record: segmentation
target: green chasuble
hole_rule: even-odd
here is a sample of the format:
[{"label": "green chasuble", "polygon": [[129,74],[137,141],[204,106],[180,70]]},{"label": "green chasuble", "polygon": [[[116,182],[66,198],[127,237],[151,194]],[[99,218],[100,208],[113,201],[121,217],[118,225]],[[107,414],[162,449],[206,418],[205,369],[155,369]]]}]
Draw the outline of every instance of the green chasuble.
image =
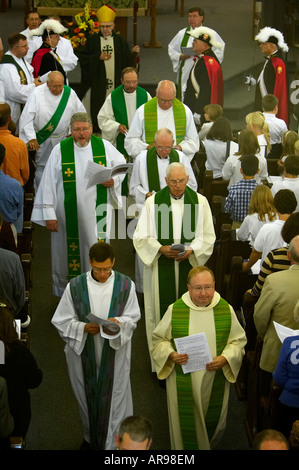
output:
[{"label": "green chasuble", "polygon": [[59,104],[53,115],[49,121],[41,130],[36,133],[36,137],[39,145],[41,145],[48,138],[49,138],[56,128],[66,107],[71,92],[71,88],[65,85]]},{"label": "green chasuble", "polygon": [[[158,129],[157,108],[157,97],[154,97],[144,105],[144,115],[145,137],[146,144],[153,145],[155,136]],[[175,98],[173,104],[174,121],[175,123],[176,135],[174,136],[176,140],[176,144],[178,144],[184,139],[186,131],[186,113],[185,108],[182,102]]]},{"label": "green chasuble", "polygon": [[[60,142],[62,162],[62,173],[64,189],[64,204],[66,224],[66,230],[68,257],[68,278],[70,279],[81,273],[79,234],[77,208],[76,173],[73,137],[70,137]],[[94,162],[106,166],[106,161],[105,148],[102,139],[91,135],[91,143]],[[95,208],[97,227],[103,226],[100,222],[106,215],[107,211],[96,211],[96,208],[101,204],[107,204],[107,188],[100,184],[96,186],[97,195]],[[102,232],[97,234],[99,240],[105,241],[106,234]]]},{"label": "green chasuble", "polygon": [[[108,431],[113,385],[114,370],[115,350],[109,346],[109,339],[103,339],[104,343],[102,353],[101,362],[98,375],[96,368],[96,361],[94,343],[94,336],[88,333],[84,348],[81,355],[85,386],[86,398],[88,407],[91,445],[91,449],[96,450],[104,450]],[[85,317],[90,313],[90,304],[89,299],[86,272],[70,280],[70,288],[75,310],[79,320],[88,324],[89,320]],[[108,318],[121,316],[125,307],[130,293],[131,285],[131,280],[126,276],[116,271],[114,273],[115,277]]]},{"label": "green chasuble", "polygon": [[[156,192],[160,191],[160,183],[158,167],[157,157],[156,148],[152,146],[147,152],[147,170],[149,190],[150,192],[154,191]],[[169,156],[170,158],[170,164],[174,162],[180,162],[179,155],[175,149],[171,149]]]},{"label": "green chasuble", "polygon": [[[169,245],[173,244],[173,222],[171,206],[171,199],[169,187],[167,186],[155,194],[155,221],[157,233],[157,239],[161,245]],[[176,300],[175,275],[175,261],[164,256],[160,256],[158,260],[159,293],[160,311],[160,318],[162,318],[168,307],[171,304]],[[182,225],[181,238],[180,243],[190,245],[194,238],[197,224],[198,204],[197,193],[187,186],[184,195],[184,207]],[[178,299],[185,292],[187,277],[191,267],[188,259],[179,263],[179,278]]]},{"label": "green chasuble", "polygon": [[[111,102],[114,115],[116,122],[126,125],[127,129],[129,128],[126,105],[123,88],[123,84],[111,92]],[[124,156],[127,162],[131,162],[132,160],[125,150],[124,144],[125,134],[119,133],[116,139],[116,146],[117,150],[121,152]],[[148,98],[147,92],[142,88],[138,86],[136,90],[136,110],[142,105],[147,102]],[[127,173],[122,183],[122,195],[127,196],[129,191],[128,186],[128,176]]]},{"label": "green chasuble", "polygon": [[[125,99],[123,90],[123,86],[121,85],[111,92],[111,102],[114,115],[116,122],[126,125],[127,129],[129,129],[129,127]],[[147,92],[142,88],[138,86],[136,90],[136,110],[142,105],[147,102],[148,98]],[[127,159],[128,155],[124,147],[124,140],[125,136],[123,134],[119,133],[116,140],[116,147]]]},{"label": "green chasuble", "polygon": [[[184,448],[184,450],[193,450],[198,449],[198,445],[196,432],[195,417],[193,394],[191,377],[191,373],[184,374],[180,365],[176,365],[176,374],[179,416]],[[205,418],[205,422],[209,439],[211,441],[217,427],[221,414],[226,380],[221,368],[215,372],[208,372],[214,374],[214,379],[207,412]],[[227,343],[231,328],[231,314],[229,304],[221,297],[219,303],[213,308],[215,325],[217,357],[221,354]],[[190,309],[181,298],[173,304],[172,319],[172,335],[173,339],[181,337],[189,336],[189,325]]]},{"label": "green chasuble", "polygon": [[[178,82],[177,91],[177,97],[180,101],[182,98],[182,85],[181,81],[182,75],[182,71],[185,61],[181,61],[180,67],[179,70]],[[191,28],[190,25],[185,31],[181,44],[181,50],[182,52],[182,48],[187,46],[188,41],[190,37],[191,36],[187,34],[188,30],[189,32]]]}]

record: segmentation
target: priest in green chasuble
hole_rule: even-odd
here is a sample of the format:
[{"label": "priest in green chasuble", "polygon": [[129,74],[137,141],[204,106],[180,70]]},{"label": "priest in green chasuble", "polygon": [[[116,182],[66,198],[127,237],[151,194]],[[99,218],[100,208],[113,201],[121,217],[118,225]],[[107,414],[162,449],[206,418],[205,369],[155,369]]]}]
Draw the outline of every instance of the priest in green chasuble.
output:
[{"label": "priest in green chasuble", "polygon": [[[188,185],[189,177],[184,165],[179,162],[173,162],[166,169],[166,180],[167,186],[146,199],[133,237],[133,243],[137,254],[144,265],[143,276],[143,283],[146,330],[149,351],[152,346],[152,333],[169,306],[185,292],[186,281],[188,273],[192,267],[205,264],[212,253],[215,240],[215,234],[210,207],[206,198],[193,190]],[[152,369],[154,372],[154,366],[152,362]]]},{"label": "priest in green chasuble", "polygon": [[[204,266],[199,266],[192,269],[189,273],[187,281],[188,291],[183,294],[181,298],[171,304],[153,333],[152,342],[152,355],[157,373],[159,379],[166,379],[167,397],[171,446],[172,450],[209,450],[214,448],[219,442],[226,426],[229,396],[230,384],[235,383],[240,369],[246,343],[246,335],[235,314],[232,307],[215,291],[215,283],[213,271]],[[207,341],[208,351],[200,361],[197,357],[197,367],[192,367],[192,353],[187,353],[186,342],[183,351],[177,352],[176,341],[181,338],[186,338],[203,332]],[[183,367],[188,369],[183,372]]]}]

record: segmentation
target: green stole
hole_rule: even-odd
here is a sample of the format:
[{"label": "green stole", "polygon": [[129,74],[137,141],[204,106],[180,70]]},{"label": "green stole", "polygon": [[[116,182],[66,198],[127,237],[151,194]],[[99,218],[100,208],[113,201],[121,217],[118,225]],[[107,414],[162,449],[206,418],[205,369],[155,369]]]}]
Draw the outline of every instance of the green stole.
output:
[{"label": "green stole", "polygon": [[[67,251],[68,253],[68,278],[70,279],[81,273],[80,251],[77,206],[76,174],[73,137],[70,137],[60,142],[62,163],[62,172],[64,191],[64,204],[66,224]],[[106,166],[106,161],[105,148],[102,139],[91,135],[91,143],[94,162]],[[107,204],[107,188],[100,184],[96,186],[97,196],[95,208],[97,220],[97,228],[101,227],[101,221],[106,215],[107,211],[100,211],[96,210],[99,205],[103,204]],[[105,232],[98,233],[98,239],[105,241]]]},{"label": "green stole", "polygon": [[[157,156],[156,147],[151,147],[147,152],[147,170],[149,190],[151,193],[153,190],[156,192],[160,191],[160,184],[158,167]],[[178,162],[180,161],[178,152],[174,149],[171,149],[169,156],[170,158],[170,164],[174,162]]]},{"label": "green stole", "polygon": [[[20,76],[20,83],[24,85],[28,85],[26,75],[24,71],[11,55],[7,54],[2,55],[1,64],[14,64],[17,69]],[[23,60],[24,64],[26,68],[26,65],[24,59]]]},{"label": "green stole", "polygon": [[[181,100],[182,98],[182,85],[181,81],[182,77],[182,72],[184,65],[185,61],[181,61],[178,78],[177,94],[177,98]],[[191,28],[190,25],[185,31],[181,44],[181,51],[183,47],[186,47],[189,39],[190,35],[187,34],[188,30],[189,32]]]},{"label": "green stole", "polygon": [[[144,105],[144,115],[145,137],[145,141],[150,145],[154,144],[155,135],[158,129],[157,114],[157,97],[155,97],[150,100]],[[186,131],[186,113],[185,108],[182,102],[175,98],[173,104],[174,121],[175,125],[176,133],[176,144],[178,144],[184,139]]]},{"label": "green stole", "polygon": [[[171,245],[173,242],[173,223],[171,205],[171,199],[169,187],[167,186],[155,194],[155,224],[157,232],[157,239],[161,245]],[[169,305],[173,303],[176,299],[175,265],[175,261],[164,256],[160,256],[158,260],[158,272],[160,312],[160,318],[162,318]],[[194,238],[197,224],[198,204],[197,193],[187,186],[185,189],[181,237],[180,243],[189,245]],[[178,298],[185,292],[187,277],[191,267],[188,259],[179,262],[179,275]],[[190,238],[185,236],[186,231],[190,234]],[[167,208],[167,214],[164,213]]]},{"label": "green stole", "polygon": [[49,138],[56,128],[66,107],[71,91],[70,87],[65,85],[64,88],[63,93],[58,106],[53,115],[50,119],[48,123],[40,130],[36,133],[36,137],[39,145],[41,145],[45,140]]},{"label": "green stole", "polygon": [[[91,445],[92,450],[104,450],[108,431],[114,373],[115,350],[109,346],[109,339],[104,339],[100,368],[97,377],[94,338],[91,334],[87,334],[85,345],[81,355],[85,386],[86,398],[88,407]],[[70,280],[70,288],[75,310],[79,321],[86,323],[90,322],[85,318],[90,312],[90,304],[89,299],[86,272]],[[126,276],[115,271],[115,277],[108,318],[121,316],[130,293],[131,285],[131,280]]]},{"label": "green stole", "polygon": [[[123,88],[123,85],[121,85],[111,92],[111,102],[114,115],[116,122],[127,125],[126,126],[128,130],[129,128],[126,105]],[[116,141],[116,147],[124,156],[127,162],[132,162],[131,158],[128,154],[125,149],[124,144],[125,135],[119,132]],[[147,102],[148,98],[147,93],[144,89],[138,86],[136,90],[136,110],[142,105]],[[129,192],[128,185],[128,175],[127,173],[122,183],[122,187],[121,194],[127,197]]]},{"label": "green stole", "polygon": [[[185,450],[193,450],[198,448],[195,420],[195,416],[191,373],[184,374],[181,366],[176,365],[176,376],[178,403],[180,424],[184,447]],[[207,412],[205,418],[206,425],[209,441],[211,441],[217,427],[221,414],[226,380],[221,369],[214,373],[214,379]],[[231,327],[231,314],[229,304],[221,297],[219,302],[214,308],[214,319],[215,323],[217,356],[221,355],[227,343]],[[172,335],[173,339],[181,337],[189,336],[189,323],[190,309],[181,298],[173,304],[172,319]]]}]

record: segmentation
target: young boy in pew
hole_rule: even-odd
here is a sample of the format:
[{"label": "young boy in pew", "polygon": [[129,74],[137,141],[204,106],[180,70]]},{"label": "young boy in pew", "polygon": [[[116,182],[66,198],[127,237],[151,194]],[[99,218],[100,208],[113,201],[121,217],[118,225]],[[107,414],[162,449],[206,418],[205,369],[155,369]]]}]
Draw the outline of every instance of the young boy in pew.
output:
[{"label": "young boy in pew", "polygon": [[248,214],[248,209],[252,193],[258,184],[255,179],[255,175],[259,173],[259,163],[258,158],[254,155],[245,155],[240,158],[241,162],[241,166],[240,170],[243,177],[242,180],[230,187],[228,196],[227,196],[224,208],[225,212],[230,214],[232,221],[232,228],[235,229],[240,227],[244,219]]}]

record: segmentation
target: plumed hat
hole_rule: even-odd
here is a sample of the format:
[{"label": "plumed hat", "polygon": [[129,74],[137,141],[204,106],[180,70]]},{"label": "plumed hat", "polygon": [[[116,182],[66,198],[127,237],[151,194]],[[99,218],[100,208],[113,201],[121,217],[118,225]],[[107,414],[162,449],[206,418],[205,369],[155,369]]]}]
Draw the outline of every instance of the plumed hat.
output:
[{"label": "plumed hat", "polygon": [[255,36],[255,40],[261,43],[269,42],[274,44],[284,52],[288,52],[289,49],[286,43],[285,43],[283,34],[279,31],[273,28],[269,27],[264,27],[264,28],[260,30],[258,34]]},{"label": "plumed hat", "polygon": [[97,12],[96,14],[99,21],[100,22],[114,22],[115,16],[116,16],[116,12],[113,8],[108,5],[103,5]]},{"label": "plumed hat", "polygon": [[218,49],[222,50],[223,46],[221,43],[216,40],[216,36],[214,31],[207,27],[201,26],[197,28],[196,28],[191,31],[187,32],[189,35],[204,42],[210,46],[210,47],[214,47]]},{"label": "plumed hat", "polygon": [[41,23],[41,24],[38,28],[31,30],[30,29],[29,35],[30,37],[35,36],[43,36],[46,34],[57,34],[61,35],[68,30],[58,21],[53,19],[48,19]]}]

